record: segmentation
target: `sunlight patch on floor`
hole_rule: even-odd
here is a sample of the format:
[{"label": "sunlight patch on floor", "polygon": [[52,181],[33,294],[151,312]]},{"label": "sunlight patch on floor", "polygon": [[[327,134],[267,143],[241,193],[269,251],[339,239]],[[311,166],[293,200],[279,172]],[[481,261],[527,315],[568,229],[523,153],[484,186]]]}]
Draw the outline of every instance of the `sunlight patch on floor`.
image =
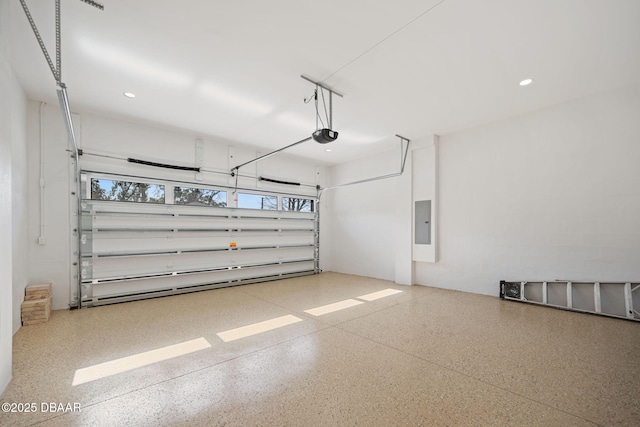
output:
[{"label": "sunlight patch on floor", "polygon": [[400,293],[402,293],[402,291],[394,289],[389,288],[384,290],[367,294],[358,297],[356,298],[361,299],[367,301],[373,301],[382,298]]},{"label": "sunlight patch on floor", "polygon": [[358,305],[363,304],[363,302],[352,299],[346,299],[348,300],[341,301],[334,303],[310,309],[304,311],[307,313],[315,316],[319,316],[341,310],[352,307]]},{"label": "sunlight patch on floor", "polygon": [[72,384],[74,386],[82,384],[136,369],[156,363],[185,355],[211,347],[211,345],[204,337],[145,352],[76,370]]},{"label": "sunlight patch on floor", "polygon": [[232,341],[254,335],[265,332],[302,321],[302,319],[292,315],[287,315],[276,318],[229,330],[218,333],[217,334],[219,338],[226,342]]}]

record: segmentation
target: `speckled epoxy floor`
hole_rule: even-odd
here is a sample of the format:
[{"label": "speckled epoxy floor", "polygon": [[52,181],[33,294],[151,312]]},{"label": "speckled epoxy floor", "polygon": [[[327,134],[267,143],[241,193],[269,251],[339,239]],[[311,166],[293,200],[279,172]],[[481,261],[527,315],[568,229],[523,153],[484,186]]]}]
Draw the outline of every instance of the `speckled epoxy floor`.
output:
[{"label": "speckled epoxy floor", "polygon": [[[37,410],[31,413],[0,413],[0,425],[107,426],[207,425],[376,426],[533,425],[556,426],[583,425],[640,425],[640,323],[502,301],[496,298],[419,286],[405,287],[381,280],[325,272],[320,275],[74,311],[56,311],[48,323],[21,328],[14,337],[13,380],[0,398],[1,403],[35,403]],[[76,370],[202,338],[212,346],[201,350],[78,385],[72,385]],[[225,343],[217,333],[283,316],[295,316],[301,321],[269,331]],[[320,316],[310,315],[306,310],[348,299],[362,302],[358,305]],[[373,301],[361,300],[359,296],[390,288],[404,291]],[[51,403],[80,404],[80,412],[51,412]]]}]

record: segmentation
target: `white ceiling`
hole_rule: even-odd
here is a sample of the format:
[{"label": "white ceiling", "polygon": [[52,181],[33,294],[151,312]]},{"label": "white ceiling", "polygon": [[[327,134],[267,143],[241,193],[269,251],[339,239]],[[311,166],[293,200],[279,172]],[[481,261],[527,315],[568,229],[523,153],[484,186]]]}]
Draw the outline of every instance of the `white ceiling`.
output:
[{"label": "white ceiling", "polygon": [[[340,132],[339,140],[331,144],[332,153],[313,141],[291,148],[288,153],[315,159],[318,163],[335,164],[397,146],[397,133],[413,140],[429,134],[443,134],[525,113],[593,93],[640,82],[640,0],[333,0],[311,1],[296,0],[176,1],[140,0],[101,0],[106,8],[102,12],[78,0],[63,0],[62,5],[62,79],[67,85],[73,110],[87,111],[185,130],[194,135],[223,138],[234,143],[256,146],[265,153],[307,137],[315,128],[315,107],[302,101],[313,93],[314,86],[299,77],[302,73],[344,93],[344,98],[334,97],[334,129]],[[57,104],[54,80],[18,1],[12,1],[12,52],[15,69],[29,97]],[[55,55],[53,1],[26,0],[51,54]],[[532,85],[520,88],[518,82],[527,77],[535,79]],[[123,97],[125,90],[137,94],[135,100]]]}]

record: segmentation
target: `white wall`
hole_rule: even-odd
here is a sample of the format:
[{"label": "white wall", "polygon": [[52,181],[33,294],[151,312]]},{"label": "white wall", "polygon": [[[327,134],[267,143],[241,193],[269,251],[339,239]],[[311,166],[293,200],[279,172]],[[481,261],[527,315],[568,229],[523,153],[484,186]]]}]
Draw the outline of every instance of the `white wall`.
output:
[{"label": "white wall", "polygon": [[[411,152],[404,177],[332,190],[328,202],[331,218],[329,267],[336,271],[412,283],[498,296],[500,280],[637,280],[640,275],[640,131],[640,87],[628,87],[581,99],[515,118],[440,137],[438,145],[438,263],[411,262],[411,177],[423,166],[412,161]],[[334,167],[330,171],[332,184],[394,171],[396,154],[391,152]]]},{"label": "white wall", "polygon": [[14,334],[21,326],[21,317],[20,306],[24,299],[24,291],[28,281],[29,268],[28,261],[28,181],[27,150],[27,98],[17,80],[13,84],[12,101],[12,224],[13,275],[13,330]]},{"label": "white wall", "polygon": [[[126,158],[130,157],[156,162],[187,166],[194,166],[196,159],[196,140],[198,136],[81,112],[72,116],[79,145],[85,152],[81,159],[81,167],[86,170],[153,178],[192,182],[211,185],[232,186],[234,182],[229,173],[231,167],[256,157],[256,151],[246,147],[234,146],[231,142],[202,136],[203,145],[202,168],[215,172],[204,172],[197,177],[194,171],[181,171],[127,163]],[[58,105],[45,105],[42,116],[44,145],[44,204],[40,204],[40,102],[30,101],[28,106],[29,116],[29,235],[30,283],[51,282],[53,287],[53,309],[68,309],[71,295],[77,288],[71,263],[75,260],[70,255],[73,241],[71,230],[74,225],[70,197],[73,186],[70,182],[70,156],[66,132]],[[239,178],[238,186],[257,190],[287,192],[316,196],[316,181],[324,185],[324,168],[281,154],[241,169],[241,174],[253,176]],[[258,182],[255,177],[256,172],[267,177],[304,183],[304,188]],[[44,208],[44,245],[39,244],[41,207]]]},{"label": "white wall", "polygon": [[[424,141],[420,144],[414,144],[411,151],[412,168],[411,173],[412,199],[408,202],[412,204],[411,215],[412,257],[412,261],[437,262],[437,235],[438,223],[437,214],[439,207],[437,193],[438,181],[438,147],[439,137],[434,135],[429,141]],[[430,202],[429,219],[416,217],[416,203],[427,200]],[[427,227],[431,235],[430,243],[417,243],[416,238],[418,223],[422,227]]]},{"label": "white wall", "polygon": [[[43,110],[43,132],[44,162],[42,175],[44,187],[40,187],[41,134],[40,123],[40,102],[28,101],[28,148],[29,228],[27,241],[29,256],[29,284],[52,283],[53,291],[52,305],[54,309],[68,308],[69,300],[70,267],[69,188],[69,163],[70,155],[67,151],[68,145],[64,123],[58,107],[47,106]],[[44,209],[43,233],[41,233],[40,209]],[[43,246],[37,242],[41,234],[45,240]],[[40,191],[44,192],[43,202],[41,205]],[[52,88],[56,84],[52,81]]]},{"label": "white wall", "polygon": [[[80,146],[89,153],[102,153],[118,157],[132,157],[147,160],[189,166],[193,166],[195,161],[195,141],[198,136],[166,130],[90,114],[81,114]],[[241,177],[237,183],[241,187],[260,188],[273,191],[292,191],[315,195],[316,167],[312,162],[300,160],[283,153],[249,165],[240,170],[241,175],[250,175],[254,178]],[[229,174],[230,168],[255,158],[259,154],[256,150],[217,138],[202,137],[203,145],[203,168],[215,172],[202,172],[202,183],[233,186],[235,182]],[[118,160],[111,161],[106,159],[88,155],[82,157],[81,162],[84,168],[106,168],[115,173],[134,173],[139,175],[162,174],[171,179],[196,180],[195,173],[142,166],[137,166]],[[259,182],[255,179],[256,173],[270,178],[300,182],[312,187],[295,187]],[[232,146],[233,158],[228,157]]]},{"label": "white wall", "polygon": [[7,0],[0,0],[0,95],[0,161],[0,235],[5,237],[0,239],[0,394],[11,379],[12,355],[12,336],[20,326],[20,307],[26,282],[26,246],[24,242],[26,227],[26,197],[25,192],[26,172],[26,98],[22,89],[12,70],[10,63],[9,36],[10,9]]},{"label": "white wall", "polygon": [[[12,344],[12,244],[10,239],[0,239],[0,380],[0,392],[3,391],[11,378]],[[9,236],[11,232],[12,219],[11,188],[12,159],[11,152],[12,141],[11,126],[11,98],[3,95],[0,99],[0,182],[3,182],[0,186],[0,235]],[[8,1],[0,1],[0,92],[4,94],[12,93],[12,72],[9,60],[8,42],[7,38],[9,21],[8,12]]]},{"label": "white wall", "polygon": [[[413,201],[417,195],[431,199],[436,206],[434,191],[425,195],[424,187],[435,187],[435,176],[422,169],[422,165],[416,165],[413,158],[416,150],[434,152],[436,138],[432,135],[412,141],[409,145],[403,175],[328,190],[322,198],[328,211],[324,216],[329,218],[325,225],[326,238],[321,250],[328,254],[327,268],[333,271],[391,280],[399,284],[411,285],[414,281],[414,264],[412,260],[413,222],[412,216]],[[397,174],[401,169],[401,158],[406,149],[406,145],[401,149],[399,140],[395,149],[351,162],[331,167],[328,172],[330,185],[334,186],[381,176]],[[415,187],[421,190],[414,194],[412,182],[423,176],[432,177],[428,185]],[[429,165],[435,164],[434,156],[425,156],[430,160]]]},{"label": "white wall", "polygon": [[440,137],[440,229],[440,261],[436,264],[417,263],[415,267],[415,283],[498,296],[499,280],[637,280],[640,275],[640,131],[640,87],[628,87],[567,103],[512,119]]},{"label": "white wall", "polygon": [[[330,217],[328,237],[321,247],[321,251],[326,251],[331,255],[326,268],[333,271],[351,274],[356,274],[395,281],[396,243],[397,228],[401,226],[399,221],[398,190],[403,177],[395,177],[382,180],[342,187],[325,192],[322,202],[328,211],[326,215]],[[338,185],[372,177],[395,173],[400,170],[399,151],[393,150],[342,165],[335,166],[329,169],[330,185]],[[410,261],[410,251],[408,255]]]}]

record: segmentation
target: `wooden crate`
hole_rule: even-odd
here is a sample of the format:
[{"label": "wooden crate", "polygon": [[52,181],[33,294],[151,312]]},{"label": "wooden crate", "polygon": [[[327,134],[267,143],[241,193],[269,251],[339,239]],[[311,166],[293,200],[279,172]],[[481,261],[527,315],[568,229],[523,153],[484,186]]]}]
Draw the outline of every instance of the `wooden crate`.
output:
[{"label": "wooden crate", "polygon": [[52,288],[50,283],[45,284],[41,284],[27,285],[25,291],[25,301],[39,300],[48,298],[52,296]]},{"label": "wooden crate", "polygon": [[42,299],[26,301],[21,304],[22,321],[23,325],[29,325],[47,322],[51,313],[51,309],[52,297]]},{"label": "wooden crate", "polygon": [[47,322],[51,314],[52,296],[52,292],[51,283],[43,284],[28,285],[25,289],[25,300],[21,305],[21,309],[22,325],[29,325]]}]

